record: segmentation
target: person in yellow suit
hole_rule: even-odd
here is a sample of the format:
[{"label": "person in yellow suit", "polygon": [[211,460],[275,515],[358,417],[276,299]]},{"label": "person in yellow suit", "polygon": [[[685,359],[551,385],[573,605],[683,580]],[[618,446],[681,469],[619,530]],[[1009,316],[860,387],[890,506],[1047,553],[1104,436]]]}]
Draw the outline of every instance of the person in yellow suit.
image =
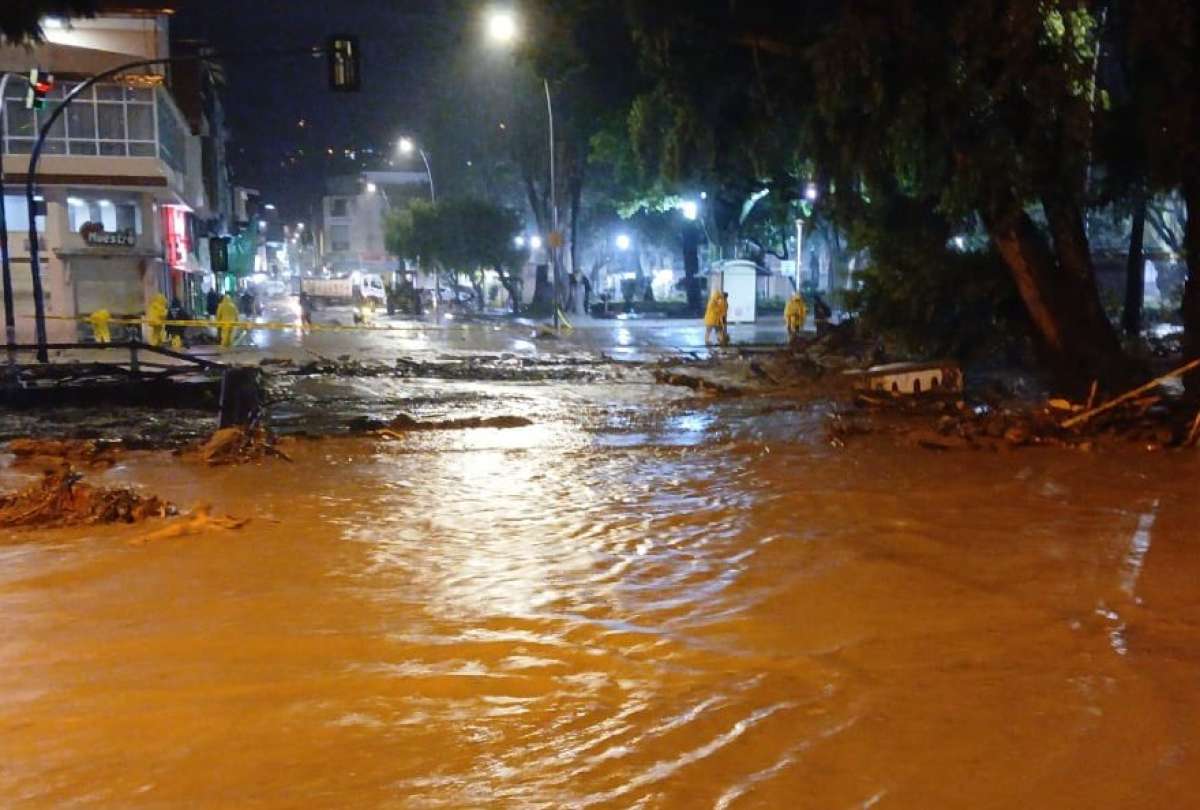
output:
[{"label": "person in yellow suit", "polygon": [[217,309],[216,317],[219,327],[221,348],[228,348],[232,346],[235,327],[232,325],[239,321],[238,309],[231,296],[227,294],[222,299]]},{"label": "person in yellow suit", "polygon": [[94,339],[96,343],[105,344],[111,342],[111,336],[109,327],[109,323],[111,316],[108,310],[103,308],[93,312],[87,319],[92,329]]},{"label": "person in yellow suit", "polygon": [[723,338],[728,309],[728,302],[727,295],[720,291],[714,291],[707,305],[704,321],[705,325],[705,345],[712,345],[710,336],[715,333],[718,341],[723,343]]},{"label": "person in yellow suit", "polygon": [[162,346],[165,340],[165,323],[168,312],[168,305],[165,296],[160,292],[153,297],[147,310],[146,319],[150,327],[150,336],[149,343],[153,346]]},{"label": "person in yellow suit", "polygon": [[790,343],[797,340],[804,325],[807,315],[806,304],[800,293],[796,291],[785,306],[784,315]]}]

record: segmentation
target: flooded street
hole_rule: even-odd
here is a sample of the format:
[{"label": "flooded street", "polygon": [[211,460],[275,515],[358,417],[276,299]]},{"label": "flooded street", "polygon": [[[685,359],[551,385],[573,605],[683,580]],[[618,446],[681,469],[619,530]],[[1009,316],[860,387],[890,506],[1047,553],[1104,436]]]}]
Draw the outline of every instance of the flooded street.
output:
[{"label": "flooded street", "polygon": [[493,385],[477,393],[493,411],[531,416],[531,428],[413,434],[398,442],[338,437],[299,444],[295,462],[208,469],[161,453],[134,454],[98,480],[137,483],[184,506],[201,500],[254,521],[245,529],[131,546],[138,528],[11,535],[0,544],[0,802],[23,807],[753,808],[1012,807],[1166,808],[1190,806],[1200,786],[1200,554],[1195,454],[938,454],[898,448],[882,436],[836,451],[822,441],[820,407],[753,417],[743,404],[696,403],[654,388],[550,385]]}]

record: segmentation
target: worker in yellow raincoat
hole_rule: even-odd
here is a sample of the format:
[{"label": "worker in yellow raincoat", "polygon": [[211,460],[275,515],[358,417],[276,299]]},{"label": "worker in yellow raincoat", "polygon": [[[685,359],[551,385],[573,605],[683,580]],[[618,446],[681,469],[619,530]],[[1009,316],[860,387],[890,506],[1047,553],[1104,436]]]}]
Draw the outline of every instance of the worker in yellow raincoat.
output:
[{"label": "worker in yellow raincoat", "polygon": [[165,323],[168,312],[168,305],[165,297],[161,292],[156,294],[152,299],[146,313],[146,319],[150,328],[149,344],[153,346],[162,346],[165,340]]},{"label": "worker in yellow raincoat", "polygon": [[235,329],[234,325],[239,319],[238,309],[232,297],[227,294],[222,299],[217,309],[216,318],[219,328],[221,348],[230,348],[233,344],[233,338]]},{"label": "worker in yellow raincoat", "polygon": [[111,342],[111,336],[109,327],[109,323],[111,316],[108,310],[102,308],[91,313],[88,317],[88,321],[92,329],[94,339],[96,343],[105,344]]},{"label": "worker in yellow raincoat", "polygon": [[800,293],[796,291],[785,306],[784,314],[789,341],[795,341],[803,328],[807,315],[806,303]]},{"label": "worker in yellow raincoat", "polygon": [[728,301],[727,294],[720,291],[714,291],[710,298],[706,309],[704,321],[705,325],[705,345],[711,345],[710,336],[715,333],[718,341],[724,343],[723,337],[725,328],[728,309]]}]

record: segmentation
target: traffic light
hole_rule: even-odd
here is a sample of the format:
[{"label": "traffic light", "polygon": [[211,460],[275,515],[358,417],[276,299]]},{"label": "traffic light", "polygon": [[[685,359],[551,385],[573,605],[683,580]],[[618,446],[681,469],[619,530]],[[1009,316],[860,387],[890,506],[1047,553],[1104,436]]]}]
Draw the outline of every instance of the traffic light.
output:
[{"label": "traffic light", "polygon": [[331,90],[335,92],[358,92],[361,88],[361,59],[358,38],[350,35],[335,35],[328,38],[326,51],[328,62],[329,84]]},{"label": "traffic light", "polygon": [[30,70],[28,79],[29,87],[27,92],[25,104],[26,109],[40,110],[45,107],[47,94],[54,87],[54,78],[52,74],[41,74],[38,68]]},{"label": "traffic light", "polygon": [[229,272],[229,262],[228,253],[229,239],[225,237],[214,237],[209,239],[210,263],[210,268],[213,273],[225,273]]}]

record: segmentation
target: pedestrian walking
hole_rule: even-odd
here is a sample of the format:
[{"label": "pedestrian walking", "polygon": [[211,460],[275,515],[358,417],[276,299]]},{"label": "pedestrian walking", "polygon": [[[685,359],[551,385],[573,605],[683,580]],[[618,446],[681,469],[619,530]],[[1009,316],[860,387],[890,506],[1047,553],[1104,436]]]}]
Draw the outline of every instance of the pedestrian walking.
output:
[{"label": "pedestrian walking", "polygon": [[712,345],[711,337],[715,335],[718,342],[722,342],[722,336],[724,332],[728,308],[728,299],[727,294],[720,291],[714,290],[707,305],[704,319],[705,327],[705,334],[704,339],[706,345]]},{"label": "pedestrian walking", "polygon": [[784,314],[789,342],[793,342],[798,339],[807,316],[807,310],[805,302],[801,294],[797,291],[792,296],[785,307]]},{"label": "pedestrian walking", "polygon": [[215,288],[208,291],[205,298],[205,311],[210,318],[215,318],[221,299]]},{"label": "pedestrian walking", "polygon": [[216,318],[219,328],[221,348],[232,348],[235,325],[238,321],[239,315],[237,307],[231,295],[225,295],[217,309]]},{"label": "pedestrian walking", "polygon": [[312,301],[306,292],[301,291],[298,298],[301,321],[302,326],[312,326]]}]

